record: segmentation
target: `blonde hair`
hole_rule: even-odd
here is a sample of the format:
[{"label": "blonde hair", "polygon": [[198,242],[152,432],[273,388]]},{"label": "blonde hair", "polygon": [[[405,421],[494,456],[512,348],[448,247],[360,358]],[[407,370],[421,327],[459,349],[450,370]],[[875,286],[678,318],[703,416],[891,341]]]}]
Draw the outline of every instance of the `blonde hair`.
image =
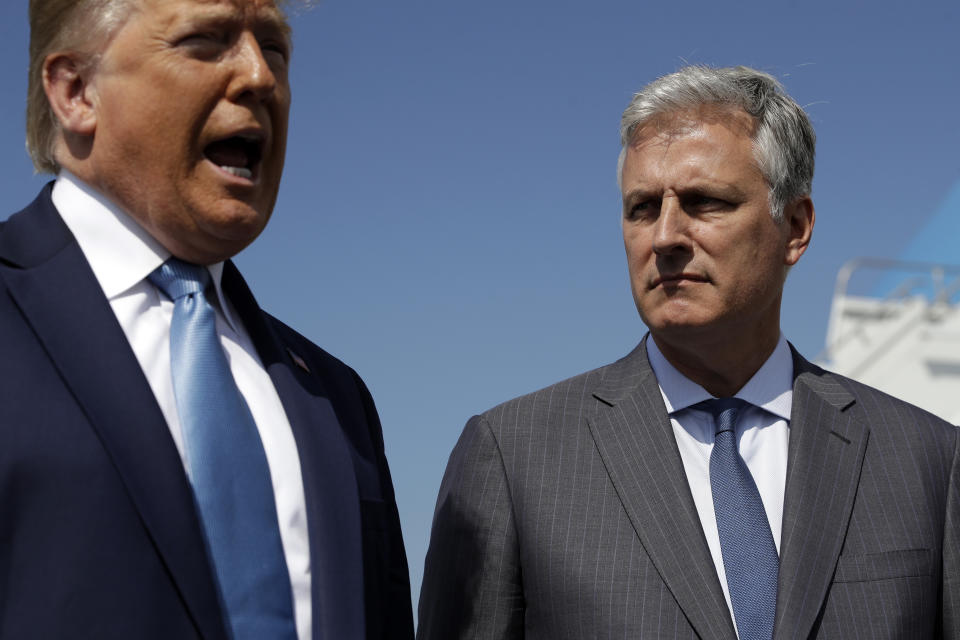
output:
[{"label": "blonde hair", "polygon": [[47,99],[43,84],[44,63],[49,55],[59,52],[70,52],[78,55],[80,64],[89,68],[95,66],[97,57],[136,6],[137,0],[30,0],[29,9],[30,34],[28,90],[26,116],[26,146],[37,172],[57,173],[60,168],[55,158],[55,150],[60,131],[60,124]]}]

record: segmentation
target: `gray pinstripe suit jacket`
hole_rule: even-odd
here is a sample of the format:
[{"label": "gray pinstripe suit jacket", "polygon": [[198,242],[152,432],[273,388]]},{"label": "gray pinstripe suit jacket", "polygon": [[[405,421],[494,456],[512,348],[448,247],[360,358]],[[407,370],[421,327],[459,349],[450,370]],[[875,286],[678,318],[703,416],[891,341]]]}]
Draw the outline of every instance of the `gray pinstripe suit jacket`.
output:
[{"label": "gray pinstripe suit jacket", "polygon": [[[470,420],[452,454],[439,494],[421,594],[418,638],[425,640],[478,639],[692,638],[734,640],[736,636],[687,483],[659,389],[643,344],[617,362],[506,403]],[[777,606],[774,638],[960,639],[960,430],[921,410],[861,384],[817,368],[794,352],[794,387]]]}]

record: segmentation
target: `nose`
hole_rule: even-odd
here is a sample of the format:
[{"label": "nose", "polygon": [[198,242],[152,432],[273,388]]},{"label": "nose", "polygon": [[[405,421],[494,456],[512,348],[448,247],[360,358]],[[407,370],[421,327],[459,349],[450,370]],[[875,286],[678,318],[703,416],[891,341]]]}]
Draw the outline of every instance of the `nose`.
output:
[{"label": "nose", "polygon": [[265,101],[275,94],[278,83],[277,72],[266,58],[260,44],[252,33],[244,32],[237,43],[237,49],[234,61],[236,68],[228,92],[228,96],[232,101],[237,102],[252,98],[258,101]]},{"label": "nose", "polygon": [[656,254],[665,256],[677,253],[687,252],[691,251],[691,241],[689,235],[689,218],[682,208],[676,196],[668,196],[663,198],[659,215],[656,221],[653,237],[653,249]]}]

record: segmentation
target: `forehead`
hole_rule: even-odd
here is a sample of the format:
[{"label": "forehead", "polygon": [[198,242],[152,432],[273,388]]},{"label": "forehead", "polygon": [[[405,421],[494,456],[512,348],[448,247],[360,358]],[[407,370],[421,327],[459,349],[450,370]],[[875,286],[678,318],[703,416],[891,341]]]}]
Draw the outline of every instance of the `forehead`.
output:
[{"label": "forehead", "polygon": [[717,172],[724,173],[748,169],[758,169],[753,150],[754,119],[744,111],[713,107],[661,115],[647,122],[635,132],[626,154],[624,178],[631,172],[648,173],[669,168],[673,171],[683,170],[691,172]]},{"label": "forehead", "polygon": [[636,129],[632,137],[631,148],[643,145],[654,139],[667,141],[699,131],[709,130],[714,131],[724,130],[733,138],[740,138],[752,142],[756,127],[756,120],[743,109],[716,105],[703,105],[699,108],[658,114]]},{"label": "forehead", "polygon": [[275,0],[136,0],[135,5],[146,18],[154,18],[159,21],[174,23],[199,19],[228,20],[238,20],[254,26],[271,26],[289,35],[290,28],[283,10]]}]

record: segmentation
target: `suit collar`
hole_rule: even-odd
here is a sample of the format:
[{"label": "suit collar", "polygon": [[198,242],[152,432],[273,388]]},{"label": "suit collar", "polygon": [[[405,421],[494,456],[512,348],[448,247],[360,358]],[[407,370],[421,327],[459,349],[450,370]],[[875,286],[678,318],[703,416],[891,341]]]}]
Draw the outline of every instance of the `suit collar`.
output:
[{"label": "suit collar", "polygon": [[716,640],[735,640],[735,632],[684,472],[680,456],[657,381],[648,363],[645,340],[626,357],[607,368],[594,396],[597,400],[594,415],[588,418],[591,431],[614,487],[639,538],[652,562],[700,638]]},{"label": "suit collar", "polygon": [[636,393],[638,389],[645,387],[648,383],[648,378],[653,378],[653,384],[657,383],[647,356],[646,342],[649,338],[649,333],[629,354],[605,368],[601,381],[593,392],[594,397],[607,405],[614,406]]},{"label": "suit collar", "polygon": [[50,196],[54,182],[49,182],[32,203],[0,224],[0,263],[16,268],[29,268],[46,262],[63,249],[74,243],[73,237],[62,221],[52,203]]},{"label": "suit collar", "polygon": [[14,302],[36,334],[104,445],[172,578],[203,638],[226,638],[198,521],[183,467],[158,405],[133,353],[82,252],[51,203],[49,185],[31,206],[7,220],[0,234],[0,273]]},{"label": "suit collar", "polygon": [[774,638],[807,638],[816,622],[828,591],[849,523],[870,431],[854,414],[855,399],[837,377],[811,364],[793,350],[795,376],[784,509],[777,611]]}]

